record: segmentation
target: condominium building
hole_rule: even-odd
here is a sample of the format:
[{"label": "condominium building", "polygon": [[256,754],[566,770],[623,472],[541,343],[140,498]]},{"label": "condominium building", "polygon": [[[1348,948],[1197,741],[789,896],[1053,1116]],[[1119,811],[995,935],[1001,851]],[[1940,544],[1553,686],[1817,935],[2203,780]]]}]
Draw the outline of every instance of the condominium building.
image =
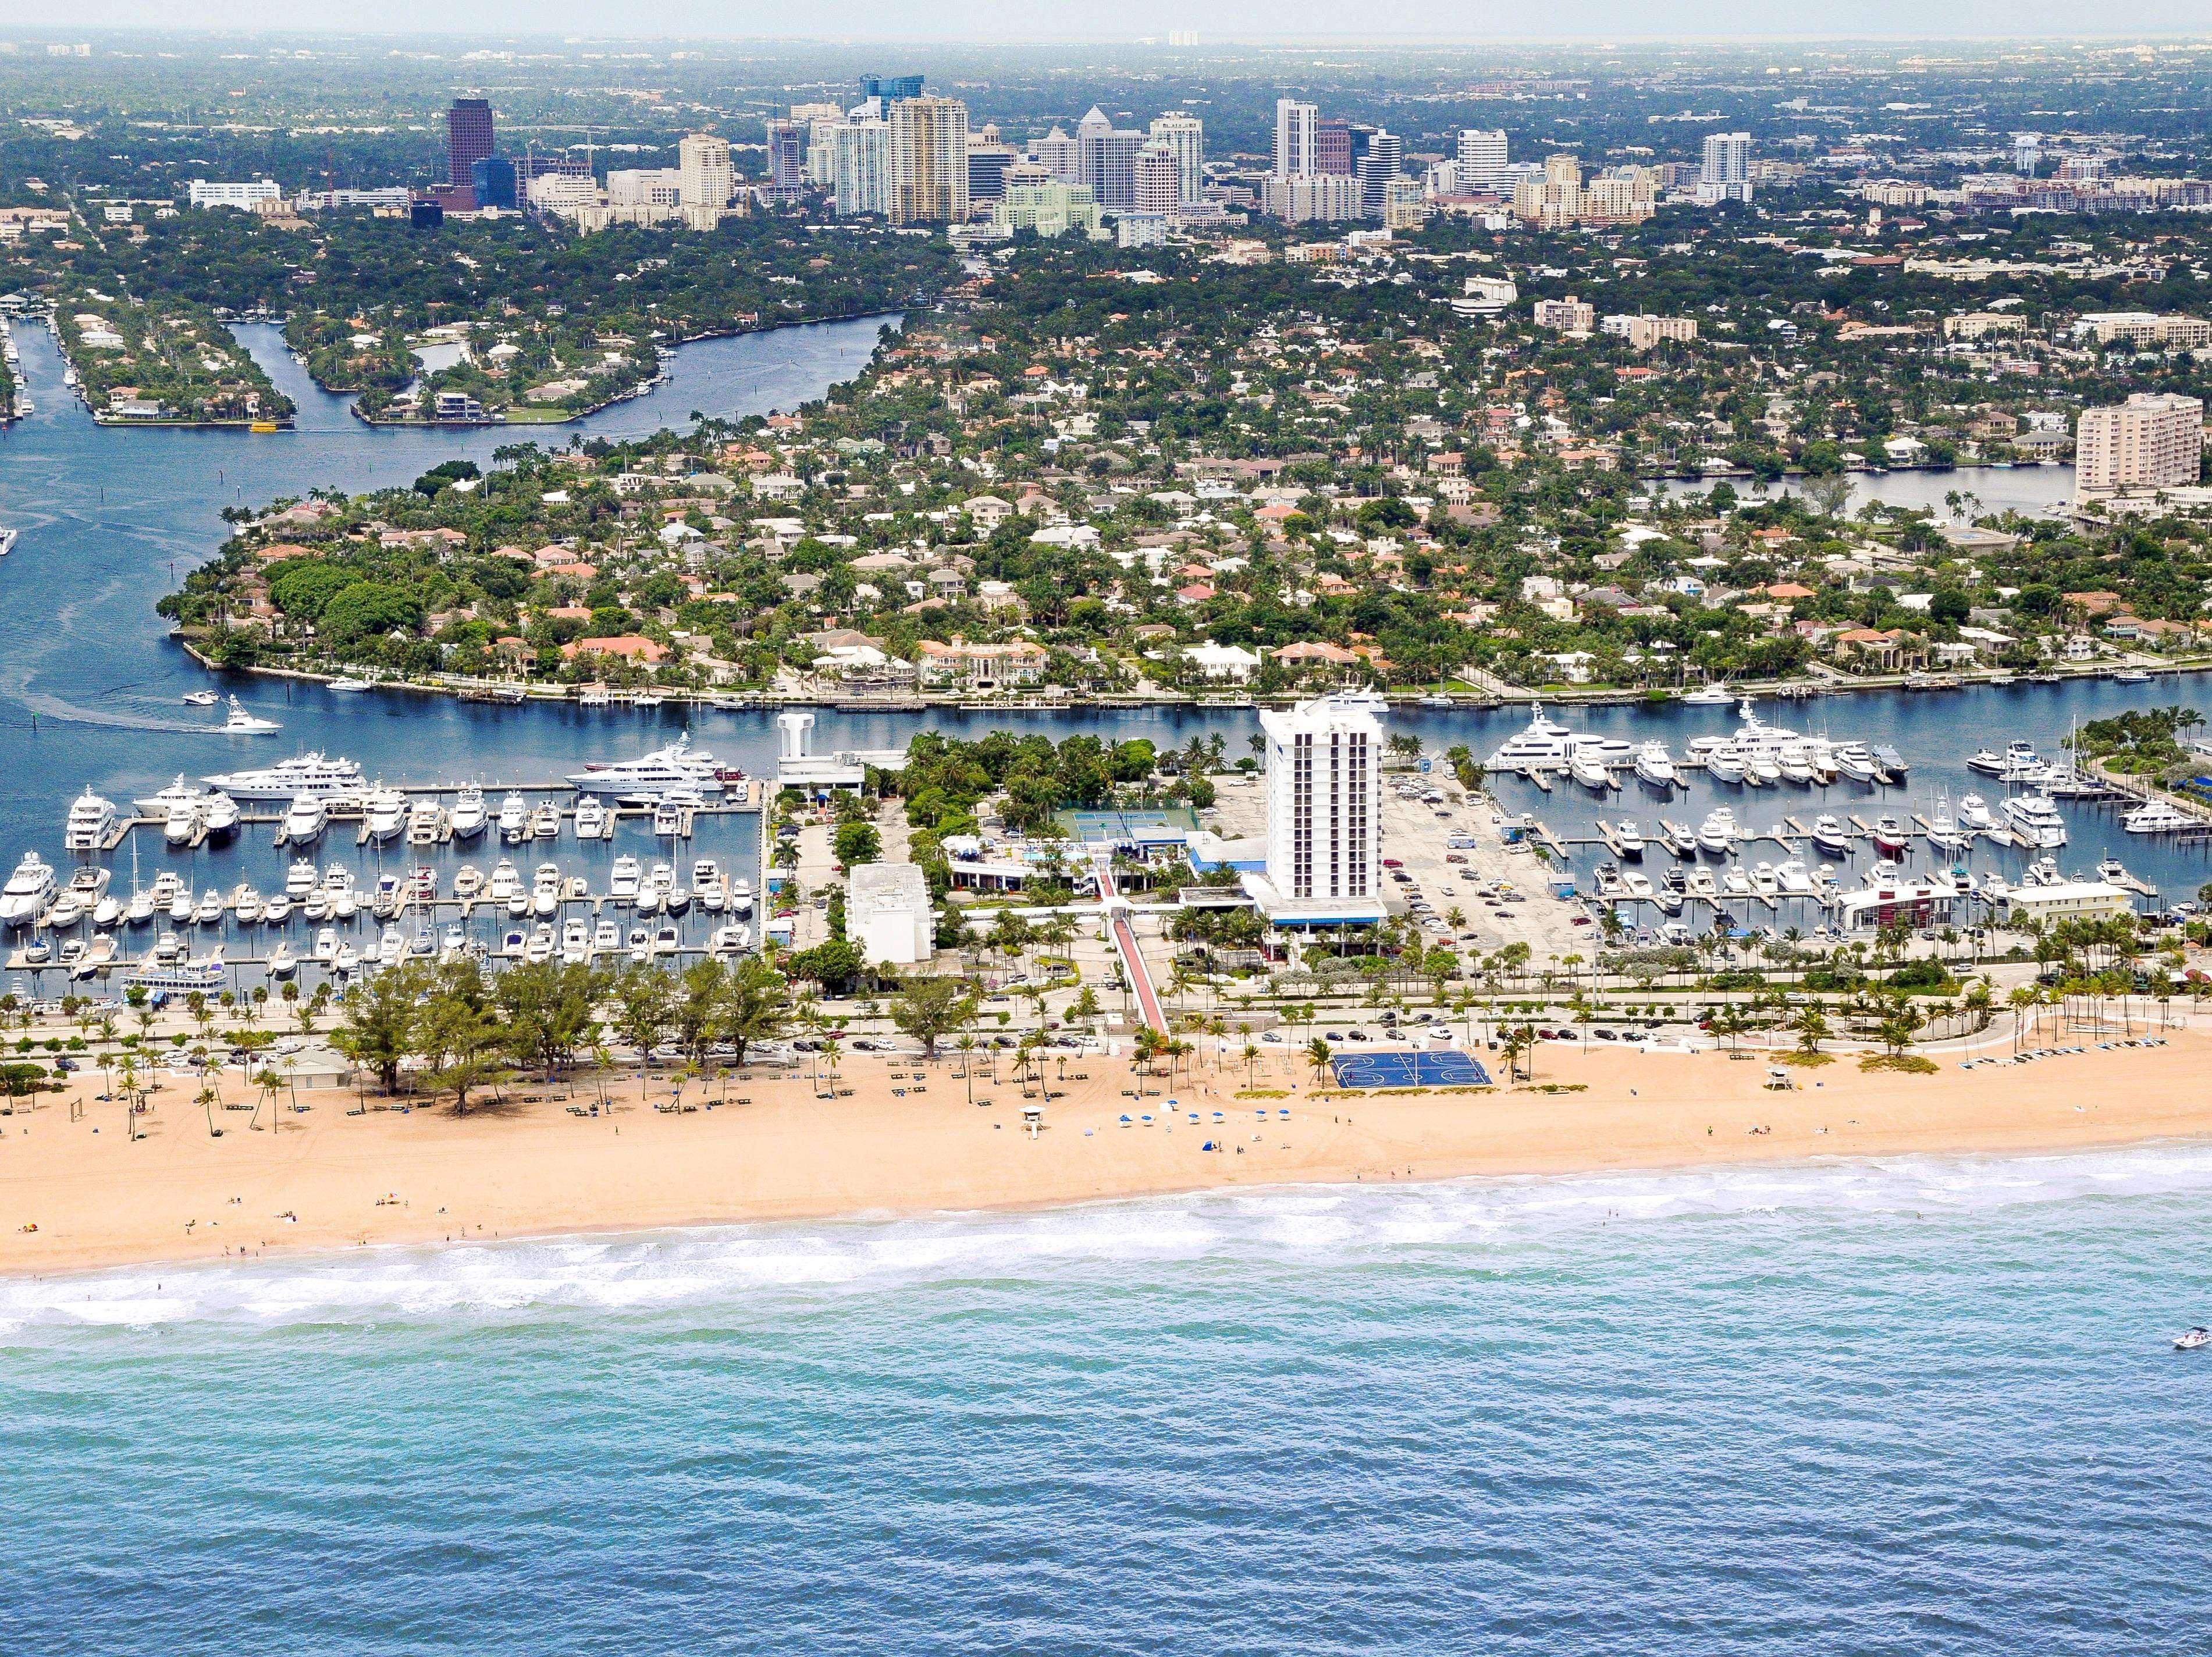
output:
[{"label": "condominium building", "polygon": [[1204,130],[1201,120],[1182,112],[1169,112],[1151,121],[1148,136],[1153,145],[1164,146],[1176,159],[1179,203],[1196,203],[1204,198]]},{"label": "condominium building", "polygon": [[1363,217],[1382,218],[1391,185],[1400,175],[1402,154],[1401,140],[1386,130],[1378,130],[1370,136],[1365,155],[1358,161],[1358,173],[1361,186]]},{"label": "condominium building", "polygon": [[881,120],[857,120],[840,127],[833,134],[832,185],[839,217],[868,215],[889,215],[893,209],[890,124]]},{"label": "condominium building", "polygon": [[1751,137],[1746,132],[1710,134],[1705,137],[1697,193],[1698,201],[1708,205],[1724,201],[1750,202],[1753,195],[1750,166]]},{"label": "condominium building", "polygon": [[1310,925],[1381,916],[1380,774],[1382,746],[1379,723],[1365,702],[1352,698],[1324,697],[1260,715],[1267,745],[1267,827],[1265,876],[1255,893],[1271,920],[1304,920]]},{"label": "condominium building", "polygon": [[2072,329],[2075,339],[2092,338],[2099,344],[2124,339],[2138,346],[2197,349],[2212,343],[2212,321],[2178,313],[2128,312],[2086,313],[2075,321]]},{"label": "condominium building", "polygon": [[1316,130],[1319,117],[1317,106],[1286,98],[1277,100],[1276,112],[1274,178],[1283,179],[1309,176],[1319,172],[1316,153]]},{"label": "condominium building", "polygon": [[726,206],[734,192],[736,175],[729,143],[720,137],[694,133],[681,139],[678,147],[679,191],[683,203],[688,206]]},{"label": "condominium building", "polygon": [[1176,154],[1164,144],[1148,143],[1139,152],[1136,163],[1133,205],[1136,212],[1166,218],[1176,215],[1182,202],[1181,168]]},{"label": "condominium building", "polygon": [[1320,173],[1345,176],[1356,176],[1353,130],[1349,121],[1334,118],[1319,120],[1316,128],[1314,172]]},{"label": "condominium building", "polygon": [[1008,184],[1003,198],[993,205],[993,224],[1007,232],[1027,229],[1041,238],[1054,238],[1074,230],[1094,234],[1100,228],[1100,210],[1089,187],[1054,180],[1039,184]]},{"label": "condominium building", "polygon": [[1506,132],[1501,130],[1467,129],[1458,134],[1456,183],[1462,191],[1490,195],[1510,195],[1511,185],[1508,172],[1508,143]]},{"label": "condominium building", "polygon": [[1075,181],[1090,188],[1101,208],[1109,212],[1130,210],[1135,204],[1137,160],[1147,141],[1146,135],[1132,130],[1116,130],[1101,110],[1094,106],[1079,124],[1076,141],[1078,148],[1078,173]]},{"label": "condominium building", "polygon": [[1054,179],[1071,184],[1080,183],[1080,147],[1077,139],[1055,124],[1044,138],[1035,141],[1031,147],[1031,157],[1048,171]]},{"label": "condominium building", "polygon": [[488,100],[478,98],[453,100],[447,112],[448,169],[447,183],[465,187],[471,184],[472,164],[495,153],[494,115]]},{"label": "condominium building", "polygon": [[2198,483],[2202,471],[2204,432],[2203,400],[2173,394],[2136,393],[2123,404],[2083,410],[2078,423],[2075,455],[2077,497],[2136,489],[2157,489]]},{"label": "condominium building", "polygon": [[961,100],[929,94],[898,100],[890,109],[892,195],[890,217],[896,224],[956,223],[966,220],[969,210],[967,170],[968,109]]},{"label": "condominium building", "polygon": [[1588,333],[1594,328],[1595,319],[1594,306],[1570,295],[1559,299],[1538,299],[1533,306],[1533,319],[1536,327],[1573,333]]},{"label": "condominium building", "polygon": [[1581,172],[1577,158],[1571,154],[1556,154],[1546,158],[1540,175],[1525,176],[1516,184],[1514,202],[1516,216],[1546,228],[1567,228],[1577,222],[1582,210]]},{"label": "condominium building", "polygon": [[805,185],[805,163],[806,130],[797,123],[786,119],[771,119],[765,124],[767,184],[771,193],[780,201],[796,201],[803,195]]},{"label": "condominium building", "polygon": [[672,209],[681,203],[682,173],[675,168],[610,169],[606,183],[608,203],[615,207],[650,207]]},{"label": "condominium building", "polygon": [[1697,339],[1697,324],[1694,319],[1654,316],[1648,314],[1614,314],[1605,317],[1599,325],[1601,332],[1626,340],[1632,349],[1641,351],[1650,349],[1662,341],[1686,343]]},{"label": "condominium building", "polygon": [[1268,179],[1265,194],[1266,211],[1289,222],[1338,222],[1358,219],[1363,216],[1363,193],[1360,180],[1353,176],[1314,173]]},{"label": "condominium building", "polygon": [[258,203],[280,201],[283,191],[275,180],[267,179],[247,182],[214,182],[195,179],[188,183],[188,205],[196,209],[229,207],[252,212]]}]

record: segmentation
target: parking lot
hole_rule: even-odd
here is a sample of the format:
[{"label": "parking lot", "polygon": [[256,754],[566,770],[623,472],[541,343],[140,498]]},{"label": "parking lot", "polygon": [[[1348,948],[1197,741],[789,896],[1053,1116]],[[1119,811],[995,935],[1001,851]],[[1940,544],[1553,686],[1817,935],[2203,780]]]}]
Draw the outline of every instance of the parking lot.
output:
[{"label": "parking lot", "polygon": [[[1489,803],[1478,798],[1470,803],[1457,784],[1439,775],[1392,773],[1384,778],[1382,815],[1382,847],[1390,895],[1421,925],[1425,939],[1492,951],[1514,942],[1526,943],[1534,960],[1589,949],[1588,926],[1576,924],[1583,910],[1552,896],[1542,865],[1532,849],[1510,849],[1501,841],[1499,823]],[[1456,908],[1464,923],[1455,928],[1446,920]]]}]

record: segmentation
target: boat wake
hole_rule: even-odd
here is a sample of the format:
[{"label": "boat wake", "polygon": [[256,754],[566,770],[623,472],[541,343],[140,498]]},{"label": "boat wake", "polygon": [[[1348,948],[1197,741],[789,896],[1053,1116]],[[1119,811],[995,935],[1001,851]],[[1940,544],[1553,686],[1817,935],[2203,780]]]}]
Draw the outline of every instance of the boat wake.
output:
[{"label": "boat wake", "polygon": [[726,1226],[437,1247],[404,1247],[232,1264],[151,1266],[0,1283],[0,1332],[210,1323],[276,1327],[466,1318],[500,1323],[729,1305],[954,1282],[1041,1283],[1142,1266],[1290,1272],[1419,1264],[1446,1270],[1511,1270],[1525,1248],[1610,1227],[1674,1247],[1693,1244],[1684,1226],[1741,1235],[1745,1229],[1953,1219],[2051,1205],[2190,1197],[2212,1193],[2212,1145],[2175,1144],[2050,1156],[1905,1158],[1369,1186],[1298,1187],[1103,1203],[1040,1211]]}]

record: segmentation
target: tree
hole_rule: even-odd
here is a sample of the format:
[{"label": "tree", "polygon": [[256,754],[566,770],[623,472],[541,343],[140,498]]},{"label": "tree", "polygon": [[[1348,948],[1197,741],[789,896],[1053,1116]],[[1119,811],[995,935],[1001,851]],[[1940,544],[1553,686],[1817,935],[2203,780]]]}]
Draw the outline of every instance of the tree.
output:
[{"label": "tree", "polygon": [[921,976],[904,984],[891,1005],[891,1017],[897,1029],[922,1041],[925,1059],[934,1059],[939,1041],[971,1020],[976,1010],[976,999],[965,980],[945,976]]},{"label": "tree", "polygon": [[1305,1060],[1316,1085],[1319,1085],[1328,1072],[1332,1054],[1327,1041],[1316,1037],[1310,1042],[1305,1053]]},{"label": "tree", "polygon": [[881,851],[881,835],[873,824],[866,822],[847,822],[836,828],[834,838],[834,851],[836,859],[848,868],[878,860]]},{"label": "tree", "polygon": [[769,961],[758,956],[748,956],[739,962],[726,980],[720,1035],[732,1046],[736,1064],[742,1065],[750,1047],[776,1038],[787,1027],[791,1011],[789,984]]},{"label": "tree", "polygon": [[601,975],[589,967],[548,962],[513,964],[499,975],[492,991],[507,1029],[509,1049],[519,1061],[544,1071],[550,1081],[562,1065],[569,1063],[591,1035]]},{"label": "tree", "polygon": [[347,1022],[332,1033],[333,1045],[348,1057],[375,1071],[383,1091],[389,1092],[397,1089],[401,1065],[410,1055],[417,1017],[417,1000],[428,988],[428,971],[419,962],[404,962],[355,986],[343,999]]},{"label": "tree", "polygon": [[668,975],[663,969],[647,963],[636,963],[622,973],[614,985],[618,1034],[637,1051],[641,1065],[650,1068],[653,1049],[667,1038],[673,1014],[672,998]]},{"label": "tree", "polygon": [[707,956],[684,968],[672,995],[671,1030],[678,1047],[695,1066],[702,1064],[710,1048],[719,1038],[729,990],[729,968],[720,960]]}]

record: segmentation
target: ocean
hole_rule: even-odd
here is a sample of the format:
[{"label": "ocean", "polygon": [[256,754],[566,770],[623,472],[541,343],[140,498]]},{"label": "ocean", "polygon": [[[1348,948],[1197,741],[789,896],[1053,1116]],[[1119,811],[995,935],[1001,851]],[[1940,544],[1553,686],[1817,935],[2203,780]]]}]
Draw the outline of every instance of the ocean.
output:
[{"label": "ocean", "polygon": [[2212,1308],[2203,1246],[2212,1147],[2033,1158],[1898,1161],[1220,1194],[1018,1214],[728,1228],[0,1282],[0,1455],[9,1503],[0,1589],[12,1649],[58,1652],[887,1653],[2140,1653],[2190,1647],[2212,1557],[2212,1355],[2177,1355],[2167,1338]]}]

